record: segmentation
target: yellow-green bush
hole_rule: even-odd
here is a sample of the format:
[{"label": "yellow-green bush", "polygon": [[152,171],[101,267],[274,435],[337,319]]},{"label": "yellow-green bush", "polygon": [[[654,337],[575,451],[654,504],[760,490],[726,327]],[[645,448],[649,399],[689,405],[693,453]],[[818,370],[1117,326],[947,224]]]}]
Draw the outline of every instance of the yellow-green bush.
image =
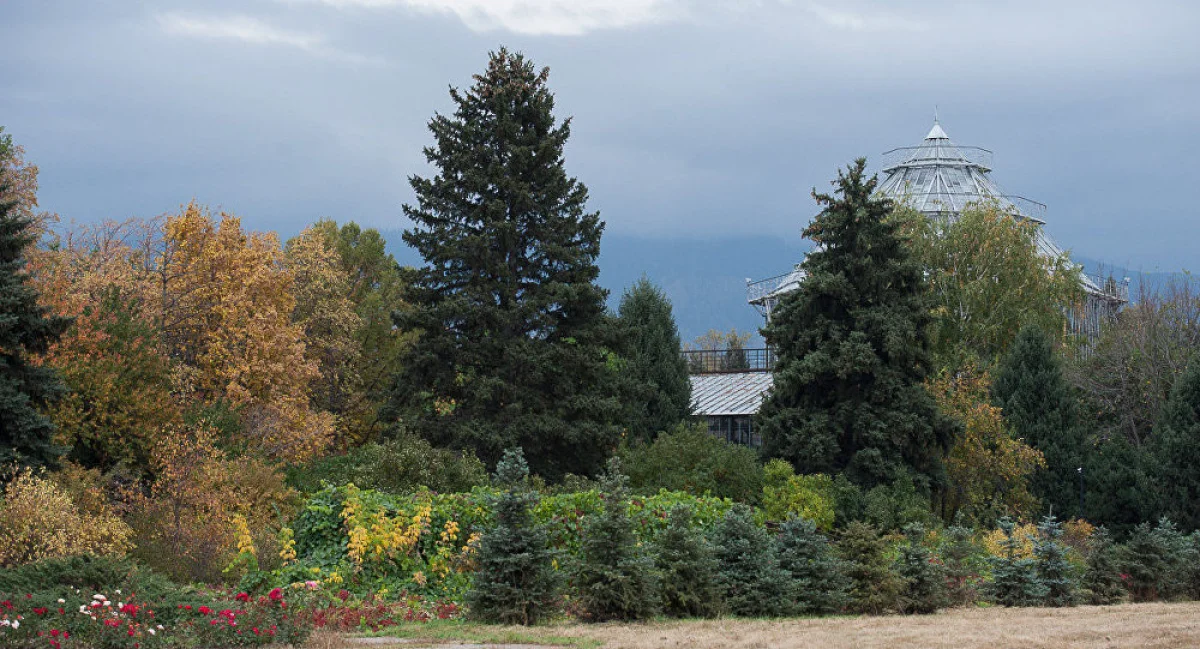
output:
[{"label": "yellow-green bush", "polygon": [[12,567],[44,559],[86,554],[123,556],[131,547],[132,530],[100,499],[91,499],[81,507],[66,489],[47,477],[26,469],[18,472],[5,489],[3,500],[0,504],[0,566]]},{"label": "yellow-green bush", "polygon": [[783,460],[776,459],[767,463],[764,469],[763,510],[767,520],[784,521],[791,514],[813,521],[819,529],[827,531],[833,527],[835,519],[835,502],[832,477],[824,474],[795,475],[791,465]]}]

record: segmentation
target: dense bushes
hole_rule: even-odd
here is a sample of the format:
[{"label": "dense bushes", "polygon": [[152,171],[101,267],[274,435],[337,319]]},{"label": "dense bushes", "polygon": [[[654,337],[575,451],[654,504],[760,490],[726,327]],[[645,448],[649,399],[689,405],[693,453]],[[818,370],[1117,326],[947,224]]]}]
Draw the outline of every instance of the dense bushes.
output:
[{"label": "dense bushes", "polygon": [[686,492],[695,495],[708,495],[752,504],[758,502],[763,490],[763,469],[755,452],[750,448],[728,442],[709,434],[703,424],[684,424],[669,432],[661,433],[650,445],[640,442],[621,448],[620,455],[632,487],[638,493],[651,494],[662,490]]},{"label": "dense bushes", "polygon": [[27,469],[18,472],[5,488],[0,505],[0,568],[8,568],[43,559],[85,554],[123,556],[131,547],[132,530],[109,507],[103,498],[88,499],[75,497],[60,485],[44,476]]},{"label": "dense bushes", "polygon": [[460,453],[431,446],[428,441],[407,433],[400,433],[397,437],[378,443],[371,443],[352,449],[345,454],[330,456],[304,466],[296,466],[288,471],[287,483],[302,493],[310,493],[320,490],[325,484],[340,485],[352,483],[358,487],[394,494],[405,494],[424,488],[445,493],[469,491],[473,487],[486,485],[488,481],[487,471],[482,462],[471,453]]}]

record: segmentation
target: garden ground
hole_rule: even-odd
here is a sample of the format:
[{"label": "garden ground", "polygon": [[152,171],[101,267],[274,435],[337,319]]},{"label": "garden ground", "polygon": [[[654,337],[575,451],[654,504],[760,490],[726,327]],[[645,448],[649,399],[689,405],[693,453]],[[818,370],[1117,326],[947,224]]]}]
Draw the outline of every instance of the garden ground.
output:
[{"label": "garden ground", "polygon": [[391,630],[391,638],[365,638],[320,634],[309,645],[311,649],[365,649],[375,647],[391,649],[463,645],[494,647],[516,644],[542,644],[633,649],[670,648],[705,649],[709,648],[764,649],[851,647],[898,649],[906,647],[967,649],[976,648],[1034,648],[1103,647],[1172,649],[1200,646],[1200,602],[1168,604],[1154,603],[1099,607],[1006,609],[1002,608],[955,609],[928,616],[892,616],[777,620],[748,620],[676,621],[646,624],[558,625],[531,628],[483,626],[458,622],[400,626]]}]

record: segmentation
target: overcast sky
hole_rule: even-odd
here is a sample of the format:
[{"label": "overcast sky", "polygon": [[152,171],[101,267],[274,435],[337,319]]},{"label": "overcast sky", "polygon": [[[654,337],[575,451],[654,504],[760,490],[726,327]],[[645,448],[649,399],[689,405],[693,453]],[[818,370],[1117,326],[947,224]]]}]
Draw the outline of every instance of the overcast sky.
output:
[{"label": "overcast sky", "polygon": [[487,52],[504,44],[549,67],[560,116],[575,116],[567,169],[586,184],[611,233],[682,240],[751,234],[794,238],[815,210],[808,191],[826,186],[839,164],[919,142],[931,125],[935,104],[951,139],[995,150],[995,180],[1007,191],[1047,203],[1050,234],[1077,254],[1143,270],[1200,269],[1196,168],[1200,153],[1200,3],[1147,1],[861,2],[782,0],[245,0],[220,2],[0,0],[0,121],[42,169],[42,206],[75,220],[158,215],[192,198],[239,213],[251,227],[293,233],[322,215],[387,228],[404,227],[400,206],[413,198],[406,177],[427,171],[420,149],[431,140],[425,125],[435,111],[450,112],[448,85],[465,86],[485,65]]}]

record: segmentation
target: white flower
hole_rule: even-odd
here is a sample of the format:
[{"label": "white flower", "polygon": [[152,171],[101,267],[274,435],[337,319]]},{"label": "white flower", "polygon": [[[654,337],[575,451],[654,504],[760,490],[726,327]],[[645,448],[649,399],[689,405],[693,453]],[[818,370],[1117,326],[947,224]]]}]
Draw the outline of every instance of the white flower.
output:
[{"label": "white flower", "polygon": [[120,608],[124,606],[125,605],[121,602],[118,602],[117,607]]},{"label": "white flower", "polygon": [[148,631],[151,635],[156,635],[156,630],[152,628],[149,628]]},{"label": "white flower", "polygon": [[14,630],[15,629],[19,628],[20,624],[21,623],[17,620],[13,620],[15,621],[12,621],[11,626]]},{"label": "white flower", "polygon": [[106,601],[107,598],[104,595],[100,594],[94,594],[93,596],[93,600],[100,601]]},{"label": "white flower", "polygon": [[119,589],[116,589],[116,594],[120,594],[123,592]]},{"label": "white flower", "polygon": [[61,598],[60,598],[56,601],[61,604],[65,603],[65,599]]},{"label": "white flower", "polygon": [[158,624],[157,626],[156,624],[156,628],[160,630],[163,630],[164,628],[162,624]]}]

